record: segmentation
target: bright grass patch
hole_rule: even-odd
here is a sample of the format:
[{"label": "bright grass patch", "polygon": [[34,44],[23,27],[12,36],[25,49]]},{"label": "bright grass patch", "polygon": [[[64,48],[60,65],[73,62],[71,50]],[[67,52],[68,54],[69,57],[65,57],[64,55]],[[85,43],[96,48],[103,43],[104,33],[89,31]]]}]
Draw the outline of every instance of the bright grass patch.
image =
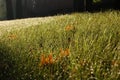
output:
[{"label": "bright grass patch", "polygon": [[4,21],[0,22],[0,75],[0,79],[5,80],[119,80],[120,78],[120,12],[118,11],[105,11],[107,12],[91,13],[75,13],[68,15],[60,15],[51,17],[41,18],[37,18],[17,20],[9,21]]}]

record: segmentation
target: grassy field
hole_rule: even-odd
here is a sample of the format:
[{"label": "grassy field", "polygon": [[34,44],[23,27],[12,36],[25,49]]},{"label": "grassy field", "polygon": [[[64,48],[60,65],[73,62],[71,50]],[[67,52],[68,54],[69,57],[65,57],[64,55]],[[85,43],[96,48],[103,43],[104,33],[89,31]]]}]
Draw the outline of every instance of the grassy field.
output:
[{"label": "grassy field", "polygon": [[3,80],[119,80],[120,78],[120,11],[105,11],[107,12],[91,13],[74,13],[67,15],[60,15],[51,17],[39,18],[33,18],[17,20],[5,21],[1,21],[0,24],[0,79]]}]

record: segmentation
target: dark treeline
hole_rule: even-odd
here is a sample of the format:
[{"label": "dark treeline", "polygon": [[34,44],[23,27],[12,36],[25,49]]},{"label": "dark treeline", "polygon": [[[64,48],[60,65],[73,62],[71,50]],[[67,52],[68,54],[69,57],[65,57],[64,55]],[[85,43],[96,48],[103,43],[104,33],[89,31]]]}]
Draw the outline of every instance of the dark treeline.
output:
[{"label": "dark treeline", "polygon": [[13,19],[13,15],[12,6],[12,2],[10,0],[6,0],[7,8],[7,18],[9,19]]},{"label": "dark treeline", "polygon": [[[92,12],[95,12],[95,11],[103,11],[108,9],[115,9],[115,10],[120,10],[120,0],[99,0],[99,1],[98,0],[74,0],[74,5],[76,6],[74,8],[75,8],[75,10],[77,10],[77,11],[92,11]],[[93,2],[96,1],[96,2]],[[98,1],[98,2],[97,1]]]},{"label": "dark treeline", "polygon": [[[96,0],[71,0],[72,3],[73,1],[73,7],[71,4],[72,8],[56,8],[57,2],[56,3],[56,4],[46,3],[47,7],[46,5],[45,9],[43,8],[42,10],[41,6],[40,8],[42,0],[6,0],[7,8],[7,17],[8,19],[21,18],[32,17],[43,16],[54,15],[58,13],[67,13],[75,11],[74,12],[90,11],[94,12],[95,11],[99,11],[103,10],[112,9],[120,10],[120,0],[101,0],[99,1],[97,0],[99,2],[95,2]],[[50,8],[51,8],[54,10],[49,11]],[[46,13],[42,13],[43,10]],[[60,6],[63,5],[62,2]],[[54,5],[53,7],[51,6]],[[58,0],[54,0],[56,1]],[[54,9],[55,8],[55,11]],[[45,10],[46,9],[48,10]]]}]

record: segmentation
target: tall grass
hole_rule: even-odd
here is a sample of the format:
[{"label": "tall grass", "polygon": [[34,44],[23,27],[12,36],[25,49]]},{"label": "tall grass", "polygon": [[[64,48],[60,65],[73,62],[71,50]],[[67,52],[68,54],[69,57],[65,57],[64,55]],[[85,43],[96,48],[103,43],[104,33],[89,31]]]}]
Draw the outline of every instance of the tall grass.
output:
[{"label": "tall grass", "polygon": [[[35,25],[34,24],[27,28],[18,29],[13,31],[7,32],[2,35],[0,39],[0,79],[5,80],[119,80],[120,78],[120,12],[118,11],[109,11],[107,12],[101,13],[103,12],[95,13],[75,13],[70,15],[56,16],[52,18],[54,19],[48,22],[43,22],[39,24]],[[8,26],[11,27],[13,26]]]}]

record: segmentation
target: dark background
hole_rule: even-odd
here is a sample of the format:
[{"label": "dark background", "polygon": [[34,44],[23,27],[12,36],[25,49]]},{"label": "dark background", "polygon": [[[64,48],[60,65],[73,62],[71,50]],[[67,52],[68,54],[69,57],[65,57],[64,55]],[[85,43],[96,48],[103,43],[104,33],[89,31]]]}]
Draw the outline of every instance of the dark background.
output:
[{"label": "dark background", "polygon": [[[13,10],[14,6],[13,8],[12,3],[11,1],[13,0],[6,0],[7,8],[7,17],[8,19],[23,18],[32,17],[45,16],[54,15],[60,13],[65,14],[63,13],[78,12],[90,11],[89,12],[104,11],[110,9],[120,10],[120,0],[102,0],[98,2],[93,2],[93,0],[72,0],[74,1],[73,4],[73,8],[69,9],[61,9],[57,10],[56,8],[56,11],[48,12],[49,13],[42,15],[44,14],[39,14],[41,13],[39,8],[40,8],[39,6],[40,0],[34,0],[36,3],[36,4],[33,3],[33,0],[28,0],[24,0],[24,4],[22,1],[23,0],[16,0],[16,4],[14,5],[16,5],[15,12],[16,10],[16,14],[14,17]],[[33,4],[36,6],[33,8],[32,9],[33,5]]]}]

